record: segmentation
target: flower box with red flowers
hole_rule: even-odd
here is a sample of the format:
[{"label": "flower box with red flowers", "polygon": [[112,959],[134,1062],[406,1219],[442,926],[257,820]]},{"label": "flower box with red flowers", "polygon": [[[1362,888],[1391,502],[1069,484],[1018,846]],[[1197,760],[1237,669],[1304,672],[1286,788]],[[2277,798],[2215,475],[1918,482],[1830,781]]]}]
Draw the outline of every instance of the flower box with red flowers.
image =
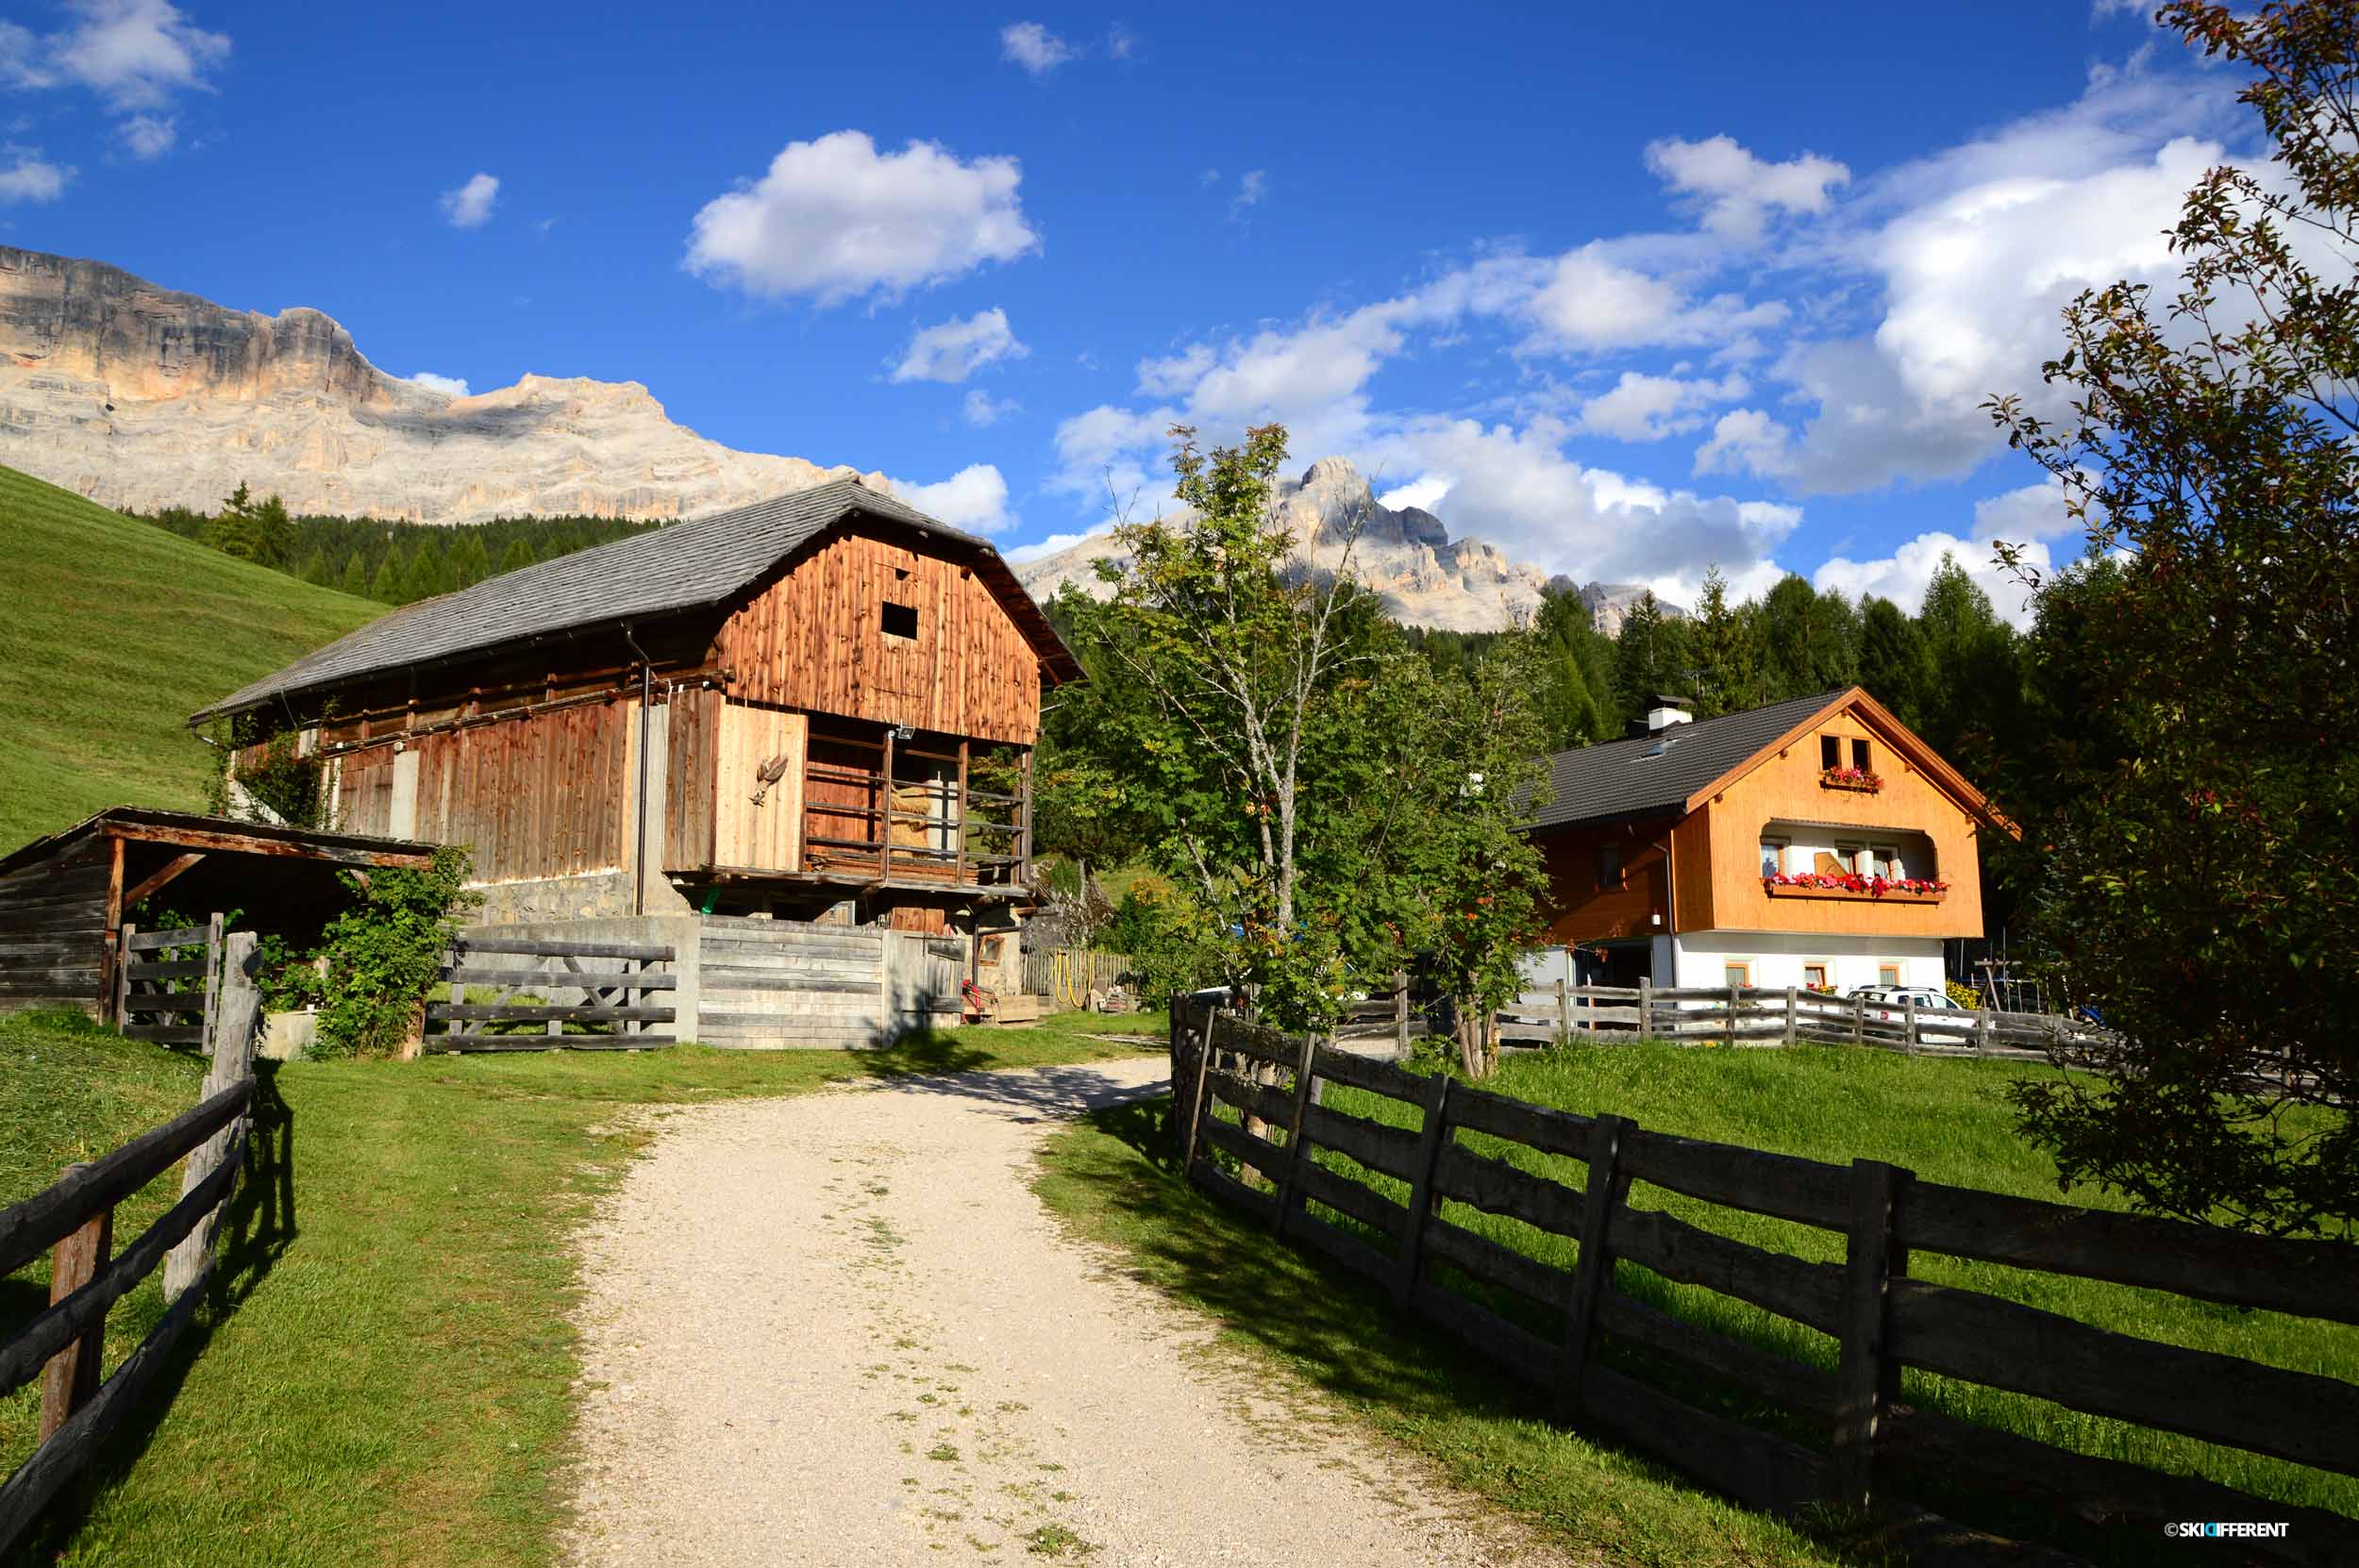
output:
[{"label": "flower box with red flowers", "polygon": [[1939,903],[1949,887],[1945,880],[1913,878],[1892,878],[1878,875],[1801,872],[1782,873],[1762,878],[1765,893],[1773,897],[1788,897],[1885,900],[1893,902]]},{"label": "flower box with red flowers", "polygon": [[1821,771],[1820,781],[1822,788],[1872,793],[1881,792],[1884,782],[1880,776],[1869,770],[1853,767],[1839,767]]}]

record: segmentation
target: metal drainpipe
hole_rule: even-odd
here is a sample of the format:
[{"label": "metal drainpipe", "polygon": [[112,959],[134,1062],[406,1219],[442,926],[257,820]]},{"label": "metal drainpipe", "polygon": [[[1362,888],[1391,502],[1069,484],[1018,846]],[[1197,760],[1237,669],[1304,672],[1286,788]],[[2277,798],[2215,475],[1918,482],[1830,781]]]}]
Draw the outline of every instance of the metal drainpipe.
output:
[{"label": "metal drainpipe", "polygon": [[622,625],[627,642],[641,660],[642,685],[639,722],[634,872],[634,916],[644,916],[646,876],[646,848],[649,719],[651,700],[651,664],[644,649],[636,642],[632,626],[627,621]]}]

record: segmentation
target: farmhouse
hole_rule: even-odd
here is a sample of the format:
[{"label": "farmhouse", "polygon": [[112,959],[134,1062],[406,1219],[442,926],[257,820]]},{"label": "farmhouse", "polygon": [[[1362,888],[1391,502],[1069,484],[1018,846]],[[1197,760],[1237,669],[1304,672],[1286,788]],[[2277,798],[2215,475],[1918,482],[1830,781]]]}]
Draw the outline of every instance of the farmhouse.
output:
[{"label": "farmhouse", "polygon": [[[313,764],[339,831],[472,847],[484,923],[550,928],[599,922],[602,936],[685,917],[662,937],[680,948],[748,942],[745,926],[866,928],[923,934],[962,954],[945,977],[1013,957],[1011,942],[975,939],[1012,927],[1008,908],[1029,897],[1030,763],[1045,687],[1079,677],[1079,667],[994,547],[849,478],[559,558],[393,612],[192,716],[238,723],[234,773],[252,771],[275,745]],[[819,966],[808,990],[891,991],[873,969],[833,976]],[[722,1041],[726,1027],[686,1016],[694,990],[684,978],[682,1032]],[[823,1035],[754,1031],[742,1043],[820,1043]],[[852,950],[841,935],[803,950],[840,957]],[[863,1021],[868,1033],[891,1033],[890,1017]]]},{"label": "farmhouse", "polygon": [[1579,952],[1579,979],[1615,985],[1814,987],[1840,992],[1873,983],[1940,987],[1945,939],[1983,935],[1977,836],[1999,824],[1979,792],[1861,688],[1693,722],[1680,699],[1656,698],[1639,735],[1548,758],[1552,797],[1529,828],[1545,854],[1551,888],[1549,941]]}]

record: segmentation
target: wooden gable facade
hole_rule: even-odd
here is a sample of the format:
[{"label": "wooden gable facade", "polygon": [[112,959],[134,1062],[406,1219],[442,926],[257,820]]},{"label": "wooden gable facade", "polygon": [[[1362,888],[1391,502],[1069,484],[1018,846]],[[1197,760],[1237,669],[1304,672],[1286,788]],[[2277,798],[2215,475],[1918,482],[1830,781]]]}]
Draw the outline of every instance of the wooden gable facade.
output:
[{"label": "wooden gable facade", "polygon": [[[722,598],[436,659],[387,665],[288,705],[306,749],[321,757],[340,828],[471,846],[477,879],[494,892],[493,913],[524,918],[699,909],[812,917],[830,911],[936,930],[951,907],[1025,894],[1029,856],[1029,753],[1038,737],[1043,687],[1079,672],[995,552],[950,530],[929,530],[854,506]],[[543,899],[528,883],[582,883]]]},{"label": "wooden gable facade", "polygon": [[[1839,939],[1943,939],[1983,934],[1978,842],[1983,831],[2004,828],[1977,790],[1864,691],[1856,688],[1799,708],[1796,718],[1671,799],[1632,798],[1631,810],[1614,810],[1611,801],[1586,817],[1535,830],[1550,878],[1549,942],[1567,946],[1711,932],[1779,933]],[[1865,877],[1866,889],[1775,881],[1772,872],[1788,876]],[[1837,775],[1864,763],[1876,787]],[[1679,742],[1691,726],[1675,723],[1656,733]],[[1940,883],[1937,889],[1908,891],[1909,882]],[[1632,796],[1645,781],[1633,771]]]}]

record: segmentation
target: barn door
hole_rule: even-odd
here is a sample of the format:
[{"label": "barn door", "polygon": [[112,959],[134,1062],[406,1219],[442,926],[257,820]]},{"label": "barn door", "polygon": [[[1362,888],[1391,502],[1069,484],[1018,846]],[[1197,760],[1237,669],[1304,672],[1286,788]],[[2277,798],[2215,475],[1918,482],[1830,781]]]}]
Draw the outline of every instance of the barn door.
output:
[{"label": "barn door", "polygon": [[715,863],[723,867],[782,872],[797,870],[804,786],[806,722],[801,714],[731,702],[724,705],[718,745]]}]

